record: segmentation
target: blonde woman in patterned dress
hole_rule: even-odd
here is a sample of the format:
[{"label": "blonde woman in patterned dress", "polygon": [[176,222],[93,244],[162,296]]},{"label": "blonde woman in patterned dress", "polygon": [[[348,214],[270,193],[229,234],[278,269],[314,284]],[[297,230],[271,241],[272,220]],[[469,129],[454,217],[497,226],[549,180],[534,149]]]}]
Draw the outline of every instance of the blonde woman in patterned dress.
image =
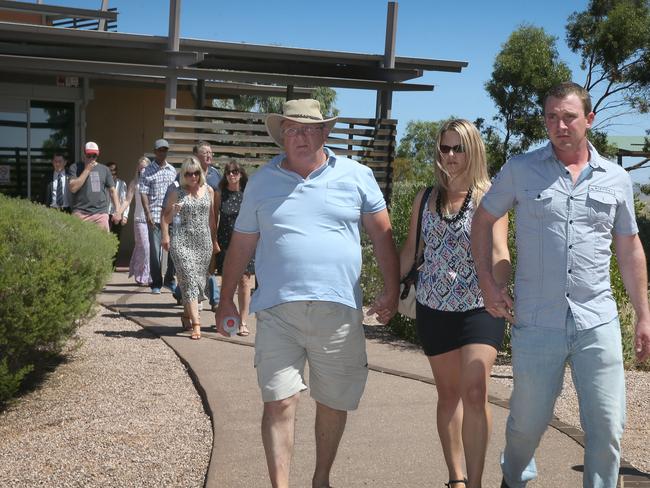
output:
[{"label": "blonde woman in patterned dress", "polygon": [[[183,328],[191,331],[191,338],[197,340],[201,338],[201,330],[198,303],[206,298],[205,284],[211,257],[218,247],[216,241],[216,228],[213,207],[214,194],[212,188],[206,184],[206,178],[199,161],[193,156],[183,162],[180,172],[180,186],[170,192],[161,221],[162,238],[161,243],[164,249],[169,251],[175,264],[181,290],[184,310],[181,320]],[[170,243],[169,226],[175,214],[180,218],[179,223],[174,226],[174,231]]]},{"label": "blonde woman in patterned dress", "polygon": [[[491,429],[491,415],[487,401],[487,386],[492,366],[503,340],[505,320],[494,318],[485,310],[471,252],[470,233],[473,213],[490,185],[487,169],[485,149],[478,130],[467,120],[453,119],[443,124],[438,135],[434,173],[436,182],[423,212],[421,236],[424,252],[416,289],[416,327],[424,352],[428,357],[438,392],[437,427],[449,473],[449,481],[444,485],[453,488],[481,488],[485,457]],[[507,244],[507,215],[495,224],[493,260],[495,279],[505,287],[510,279],[510,260]],[[415,251],[416,230],[423,189],[415,198],[408,237],[400,254],[400,272],[404,277],[411,268]],[[467,478],[463,473],[463,455],[467,469]]]}]

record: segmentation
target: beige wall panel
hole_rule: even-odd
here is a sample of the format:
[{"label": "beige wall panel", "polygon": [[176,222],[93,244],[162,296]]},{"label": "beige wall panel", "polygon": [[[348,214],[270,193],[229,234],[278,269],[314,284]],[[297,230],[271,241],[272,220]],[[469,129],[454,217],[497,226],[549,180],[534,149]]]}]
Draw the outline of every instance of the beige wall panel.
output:
[{"label": "beige wall panel", "polygon": [[[154,141],[162,136],[165,93],[164,87],[145,87],[93,84],[94,97],[88,104],[87,115],[86,139],[97,142],[100,148],[100,162],[105,163],[115,161],[118,165],[118,177],[128,182],[133,179],[138,158],[144,154],[152,155]],[[136,205],[132,204],[128,223],[122,232],[120,250],[118,254],[118,266],[128,266],[133,246],[133,212]],[[181,91],[178,95],[178,108],[193,108],[194,102],[190,91]],[[86,141],[81,141],[82,148]]]}]

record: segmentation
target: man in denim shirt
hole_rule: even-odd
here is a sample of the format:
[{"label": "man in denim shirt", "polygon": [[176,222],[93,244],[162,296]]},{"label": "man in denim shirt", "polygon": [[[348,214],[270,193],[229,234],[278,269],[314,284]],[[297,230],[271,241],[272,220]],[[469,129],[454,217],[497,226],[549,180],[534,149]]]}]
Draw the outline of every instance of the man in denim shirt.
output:
[{"label": "man in denim shirt", "polygon": [[[512,324],[512,356],[514,385],[506,431],[506,446],[502,457],[503,487],[520,488],[536,476],[534,452],[552,417],[555,401],[561,390],[566,362],[570,365],[578,397],[582,426],[586,434],[583,485],[596,488],[616,486],[620,459],[620,442],[625,422],[625,390],[620,331],[616,306],[611,290],[609,270],[613,240],[622,278],[637,316],[635,349],[638,359],[643,360],[650,355],[650,313],[648,308],[646,262],[636,223],[631,178],[622,168],[600,156],[585,137],[594,120],[589,93],[575,83],[562,83],[550,91],[544,100],[544,118],[550,142],[547,146],[507,161],[483,199],[473,221],[472,247],[486,308],[492,315],[508,318]],[[515,208],[517,253],[514,319],[511,315],[512,301],[505,290],[497,287],[491,273],[491,229],[494,222],[511,208]]]}]

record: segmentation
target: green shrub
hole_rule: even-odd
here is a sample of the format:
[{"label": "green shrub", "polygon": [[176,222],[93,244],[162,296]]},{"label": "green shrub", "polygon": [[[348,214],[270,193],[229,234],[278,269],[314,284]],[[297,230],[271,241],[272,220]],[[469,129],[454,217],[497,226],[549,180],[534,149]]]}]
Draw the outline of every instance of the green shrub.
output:
[{"label": "green shrub", "polygon": [[43,353],[56,353],[75,330],[76,320],[87,315],[91,311],[96,295],[106,283],[112,270],[112,260],[117,244],[116,238],[93,224],[84,222],[77,218],[24,200],[13,199],[0,195],[0,262],[0,404],[13,396]]}]

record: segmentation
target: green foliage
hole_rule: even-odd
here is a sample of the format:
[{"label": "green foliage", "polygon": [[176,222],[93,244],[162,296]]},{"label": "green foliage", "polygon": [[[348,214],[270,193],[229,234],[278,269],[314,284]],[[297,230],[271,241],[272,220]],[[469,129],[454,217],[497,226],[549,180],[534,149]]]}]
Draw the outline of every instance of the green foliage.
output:
[{"label": "green foliage", "polygon": [[362,235],[362,260],[361,287],[365,305],[370,305],[381,292],[383,287],[383,279],[376,260],[371,242],[365,231]]},{"label": "green foliage", "polygon": [[586,73],[585,88],[592,94],[594,113],[610,110],[612,115],[600,120],[605,121],[620,114],[622,107],[626,105],[642,113],[648,112],[650,105],[650,2],[646,0],[591,0],[586,10],[581,12],[574,12],[568,19],[566,40],[570,49],[581,56],[581,67]]},{"label": "green foliage", "polygon": [[[390,211],[393,234],[398,250],[400,249],[407,236],[412,203],[418,191],[425,185],[417,182],[396,182],[393,186],[391,201]],[[362,236],[362,256],[363,262],[361,280],[361,286],[363,293],[366,306],[381,292],[383,285],[383,280],[374,255],[372,246],[370,241],[365,232]]]},{"label": "green foliage", "polygon": [[401,139],[396,152],[398,158],[407,158],[417,163],[433,164],[436,151],[436,138],[442,121],[408,121],[404,136]]},{"label": "green foliage", "polygon": [[624,366],[626,370],[631,370],[636,369],[641,370],[650,371],[650,359],[642,363],[638,363],[635,355],[635,332],[636,316],[625,289],[616,259],[612,259],[610,269],[610,275],[612,291],[618,307],[620,324]]},{"label": "green foliage", "polygon": [[0,404],[10,398],[38,362],[41,355],[59,351],[64,342],[75,330],[75,320],[89,313],[97,294],[104,286],[112,270],[112,260],[117,244],[116,238],[93,224],[84,222],[72,216],[25,201],[0,196],[0,258],[0,342]]},{"label": "green foliage", "polygon": [[[567,65],[559,59],[556,47],[556,38],[547,34],[544,29],[528,25],[523,25],[512,33],[495,59],[491,78],[485,85],[486,90],[495,103],[498,112],[494,119],[502,128],[501,150],[495,156],[498,160],[505,161],[512,155],[524,152],[533,145],[546,137],[542,114],[541,102],[546,92],[554,85],[571,79],[571,73]],[[490,137],[496,137],[496,133],[492,132]]]},{"label": "green foliage", "polygon": [[501,167],[506,163],[506,155],[503,143],[495,126],[487,124],[483,118],[479,118],[474,121],[474,124],[481,134],[486,150],[486,157],[489,175],[492,177],[496,175]]},{"label": "green foliage", "polygon": [[[282,106],[285,101],[285,97],[273,97],[242,95],[235,95],[229,99],[215,100],[215,106],[221,108],[226,108],[240,111],[266,113],[282,113]],[[338,116],[339,111],[335,106],[337,94],[334,89],[327,87],[319,87],[314,90],[313,98],[319,101],[321,107],[321,111],[324,117]]]},{"label": "green foliage", "polygon": [[440,128],[447,119],[438,121],[409,121],[404,135],[401,139],[397,149],[394,167],[394,181],[431,181],[433,177],[433,164],[435,164],[436,144],[436,138]]},{"label": "green foliage", "polygon": [[[414,199],[419,191],[423,188],[431,185],[432,179],[426,181],[418,181],[402,182],[394,184],[391,202],[391,221],[393,228],[393,232],[398,250],[403,246],[408,234]],[[415,325],[415,321],[398,313],[393,318],[389,323],[389,327],[393,333],[402,338],[414,343],[418,343],[417,335]]]},{"label": "green foliage", "polygon": [[589,131],[588,136],[589,141],[590,141],[600,155],[611,160],[616,160],[618,150],[617,146],[609,144],[607,134],[602,131],[592,129]]}]

